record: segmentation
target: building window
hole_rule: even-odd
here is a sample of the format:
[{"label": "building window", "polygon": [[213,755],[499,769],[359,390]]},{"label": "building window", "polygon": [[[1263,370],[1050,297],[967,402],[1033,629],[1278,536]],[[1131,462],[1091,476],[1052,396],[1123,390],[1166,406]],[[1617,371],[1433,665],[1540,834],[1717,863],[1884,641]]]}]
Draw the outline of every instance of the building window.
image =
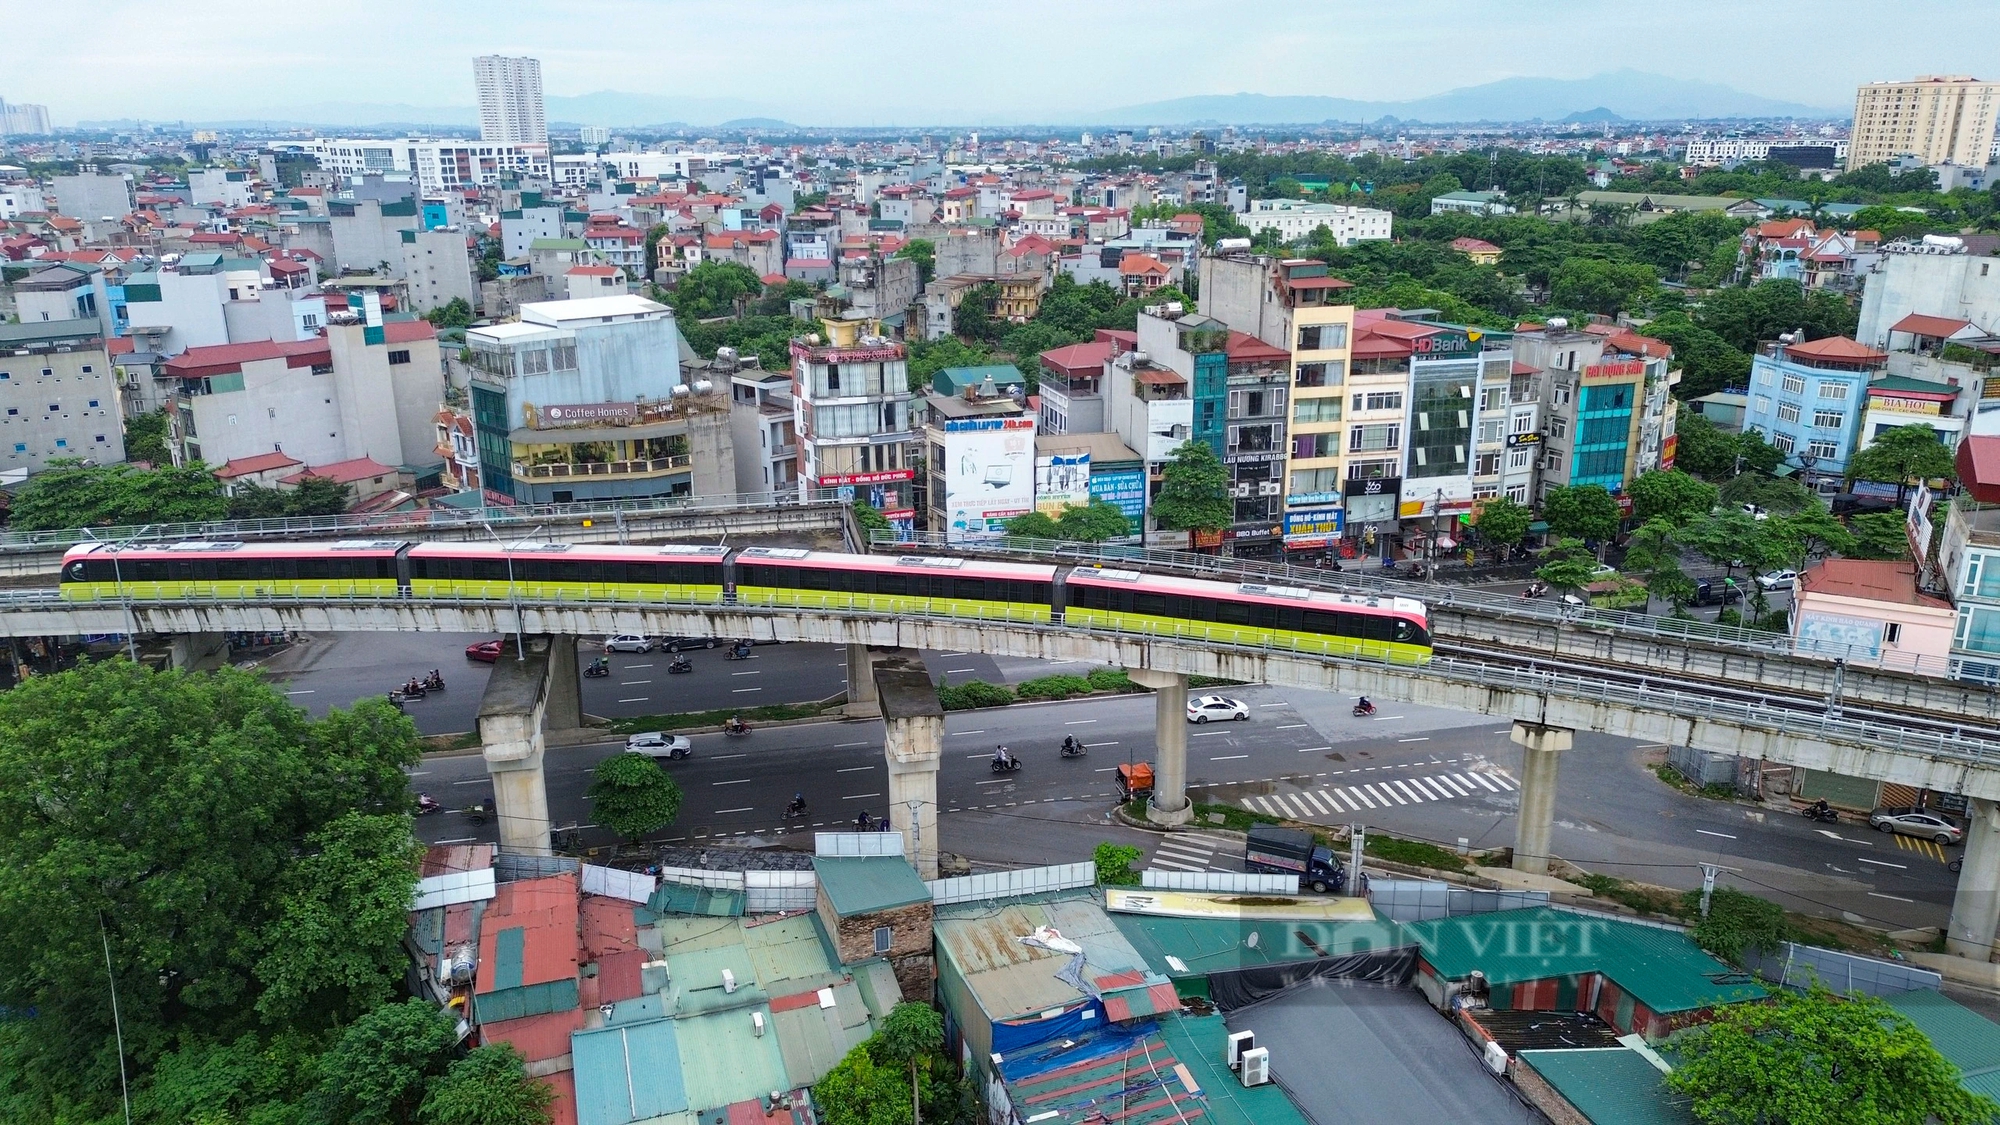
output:
[{"label": "building window", "polygon": [[1401,410],[1403,403],[1403,396],[1401,391],[1383,392],[1357,393],[1352,396],[1352,407],[1354,411]]},{"label": "building window", "polygon": [[107,436],[103,434],[95,435],[95,441],[98,443],[107,443]]},{"label": "building window", "polygon": [[67,439],[57,439],[54,444],[58,448],[67,448]]},{"label": "building window", "polygon": [[1477,454],[1475,470],[1475,476],[1489,476],[1497,474],[1500,470],[1500,453],[1496,451]]},{"label": "building window", "polygon": [[1549,435],[1554,438],[1567,438],[1567,420],[1562,417],[1552,417],[1549,421]]},{"label": "building window", "polygon": [[26,451],[26,444],[17,442],[14,446],[14,451],[17,453],[22,453]]},{"label": "building window", "polygon": [[1526,504],[1529,499],[1529,487],[1525,485],[1517,485],[1506,488],[1506,495],[1512,501],[1518,504]]},{"label": "building window", "polygon": [[1342,417],[1342,399],[1335,397],[1298,399],[1294,403],[1294,421],[1299,423],[1339,422]]},{"label": "building window", "polygon": [[1507,467],[1510,471],[1525,470],[1531,467],[1532,450],[1526,449],[1518,449],[1508,452]]},{"label": "building window", "polygon": [[1885,643],[1892,645],[1899,643],[1900,639],[1901,624],[1895,622],[1885,623],[1884,636]]},{"label": "building window", "polygon": [[1482,391],[1481,406],[1481,411],[1504,409],[1508,404],[1508,388],[1504,386],[1487,387]]},{"label": "building window", "polygon": [[1769,413],[1772,408],[1772,401],[1768,395],[1755,395],[1753,413],[1761,416]]},{"label": "building window", "polygon": [[1344,361],[1335,360],[1323,362],[1302,363],[1297,366],[1294,382],[1296,386],[1312,388],[1330,386],[1340,386],[1344,377]]},{"label": "building window", "polygon": [[1801,409],[1799,404],[1792,402],[1779,402],[1777,410],[1777,417],[1780,421],[1790,423],[1797,423],[1801,416]]},{"label": "building window", "polygon": [[891,927],[883,926],[874,928],[873,935],[873,947],[876,954],[886,954],[891,950],[893,939],[893,932]]},{"label": "building window", "polygon": [[91,365],[86,364],[81,366],[81,373],[85,374],[89,374],[93,373],[94,367]]},{"label": "building window", "polygon": [[1824,400],[1846,401],[1847,385],[1837,382],[1820,382],[1817,387],[1817,397]]},{"label": "building window", "polygon": [[1796,447],[1795,437],[1791,434],[1773,432],[1771,436],[1771,444],[1782,452],[1788,454],[1792,453]]},{"label": "building window", "polygon": [[1838,429],[1843,427],[1845,422],[1845,416],[1843,411],[1833,410],[1816,410],[1814,417],[1814,426],[1820,428]]},{"label": "building window", "polygon": [[56,412],[61,409],[60,404],[49,404],[48,409],[51,412]]},{"label": "building window", "polygon": [[95,399],[88,400],[89,407],[94,408],[99,408],[99,400]]},{"label": "building window", "polygon": [[1839,443],[1831,440],[1815,440],[1808,443],[1807,450],[1807,455],[1823,460],[1831,460],[1838,457]]},{"label": "building window", "polygon": [[1802,376],[1785,372],[1782,377],[1781,389],[1786,393],[1793,394],[1803,394],[1805,390],[1805,381]]},{"label": "building window", "polygon": [[1354,426],[1350,430],[1349,451],[1354,452],[1378,452],[1394,450],[1400,447],[1400,425],[1396,424]]},{"label": "building window", "polygon": [[410,363],[410,350],[393,350],[388,353],[388,360],[391,365],[402,365]]}]

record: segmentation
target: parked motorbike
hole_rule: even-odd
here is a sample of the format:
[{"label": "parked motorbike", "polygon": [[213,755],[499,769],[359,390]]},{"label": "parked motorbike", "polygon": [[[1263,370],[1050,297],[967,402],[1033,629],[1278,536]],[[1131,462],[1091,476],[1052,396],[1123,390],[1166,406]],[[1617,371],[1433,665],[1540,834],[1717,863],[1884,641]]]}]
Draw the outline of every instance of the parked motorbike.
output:
[{"label": "parked motorbike", "polygon": [[599,657],[591,662],[584,670],[584,675],[588,678],[601,678],[609,676],[609,664],[605,658]]},{"label": "parked motorbike", "polygon": [[420,793],[417,798],[416,809],[416,814],[420,816],[434,814],[442,811],[443,807],[436,799],[426,793]]},{"label": "parked motorbike", "polygon": [[1838,824],[1839,820],[1837,812],[1831,808],[1817,805],[1805,806],[1800,811],[1800,815],[1819,823]]},{"label": "parked motorbike", "polygon": [[669,664],[668,669],[669,674],[677,674],[692,673],[694,665],[688,657],[683,655],[675,657]]},{"label": "parked motorbike", "polygon": [[1085,756],[1086,752],[1084,745],[1073,736],[1066,736],[1060,748],[1060,756],[1064,758]]}]

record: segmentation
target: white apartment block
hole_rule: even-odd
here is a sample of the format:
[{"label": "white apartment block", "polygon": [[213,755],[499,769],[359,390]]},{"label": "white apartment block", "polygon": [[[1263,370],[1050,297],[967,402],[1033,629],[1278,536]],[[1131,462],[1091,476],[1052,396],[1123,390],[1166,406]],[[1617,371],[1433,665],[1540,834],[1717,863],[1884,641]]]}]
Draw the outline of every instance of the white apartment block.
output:
[{"label": "white apartment block", "polygon": [[538,59],[497,56],[479,56],[474,59],[475,79],[480,111],[482,141],[511,144],[547,144],[548,139],[540,67]]},{"label": "white apartment block", "polygon": [[547,178],[552,174],[547,144],[508,144],[469,140],[409,138],[388,140],[368,139],[317,138],[304,146],[305,153],[315,158],[322,170],[337,175],[384,174],[401,171],[413,175],[422,194],[440,194],[469,187],[487,187],[497,185],[501,179],[527,175]]},{"label": "white apartment block", "polygon": [[1354,206],[1307,202],[1287,199],[1264,199],[1253,202],[1249,211],[1238,214],[1237,218],[1255,235],[1266,229],[1275,230],[1287,243],[1307,239],[1317,227],[1326,226],[1331,230],[1337,243],[1344,246],[1367,240],[1387,240],[1391,238],[1392,214],[1388,211]]},{"label": "white apartment block", "polygon": [[1765,159],[1774,142],[1768,139],[1754,139],[1725,137],[1721,138],[1693,140],[1688,143],[1685,158],[1686,163],[1698,166],[1718,166],[1730,161],[1761,161]]},{"label": "white apartment block", "polygon": [[1984,82],[1962,75],[1924,75],[1907,82],[1873,82],[1858,86],[1849,149],[1849,167],[1888,162],[1901,155],[1915,155],[1927,164],[1951,163],[1966,166],[1983,166],[1995,140],[1996,109],[2000,109],[2000,83]]}]

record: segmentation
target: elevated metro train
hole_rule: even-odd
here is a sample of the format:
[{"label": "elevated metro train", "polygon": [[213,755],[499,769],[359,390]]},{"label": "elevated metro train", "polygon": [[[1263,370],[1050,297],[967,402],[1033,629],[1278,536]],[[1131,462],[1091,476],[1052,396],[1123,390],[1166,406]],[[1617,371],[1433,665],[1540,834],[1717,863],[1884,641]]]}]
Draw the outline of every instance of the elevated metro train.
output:
[{"label": "elevated metro train", "polygon": [[65,554],[61,593],[69,601],[175,601],[187,598],[451,598],[827,608],[1070,625],[1111,632],[1180,637],[1314,653],[1360,655],[1408,665],[1427,662],[1432,650],[1425,605],[1414,599],[1344,595],[1302,588],[1205,580],[1094,566],[1054,566],[923,555],[866,555],[761,547],[740,548],[679,544],[627,546],[552,543],[494,544],[353,540],[319,543],[189,542],[118,547],[107,544],[80,545]]}]

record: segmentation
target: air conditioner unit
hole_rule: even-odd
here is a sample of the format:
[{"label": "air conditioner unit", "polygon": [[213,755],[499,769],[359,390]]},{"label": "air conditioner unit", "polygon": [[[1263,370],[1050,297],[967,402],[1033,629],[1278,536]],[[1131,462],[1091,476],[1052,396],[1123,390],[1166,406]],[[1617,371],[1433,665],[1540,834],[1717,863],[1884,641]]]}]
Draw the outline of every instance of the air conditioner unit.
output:
[{"label": "air conditioner unit", "polygon": [[1275,496],[1280,494],[1281,488],[1278,482],[1272,481],[1270,482],[1263,482],[1258,485],[1258,495],[1263,496]]},{"label": "air conditioner unit", "polygon": [[765,1019],[762,1011],[752,1011],[752,1019],[754,1036],[758,1038],[762,1038],[765,1032]]},{"label": "air conditioner unit", "polygon": [[1229,1069],[1235,1070],[1240,1066],[1243,1053],[1255,1047],[1254,1033],[1250,1031],[1230,1033],[1226,1041],[1226,1063]]},{"label": "air conditioner unit", "polygon": [[1267,1048],[1258,1047],[1243,1052],[1239,1074],[1242,1085],[1246,1087],[1262,1085],[1269,1082],[1269,1061]]},{"label": "air conditioner unit", "polygon": [[1249,482],[1233,486],[1232,493],[1233,496],[1239,498],[1248,498],[1252,493],[1252,486]]},{"label": "air conditioner unit", "polygon": [[737,983],[732,970],[724,967],[721,972],[722,982],[726,994],[733,994],[737,987]]}]

